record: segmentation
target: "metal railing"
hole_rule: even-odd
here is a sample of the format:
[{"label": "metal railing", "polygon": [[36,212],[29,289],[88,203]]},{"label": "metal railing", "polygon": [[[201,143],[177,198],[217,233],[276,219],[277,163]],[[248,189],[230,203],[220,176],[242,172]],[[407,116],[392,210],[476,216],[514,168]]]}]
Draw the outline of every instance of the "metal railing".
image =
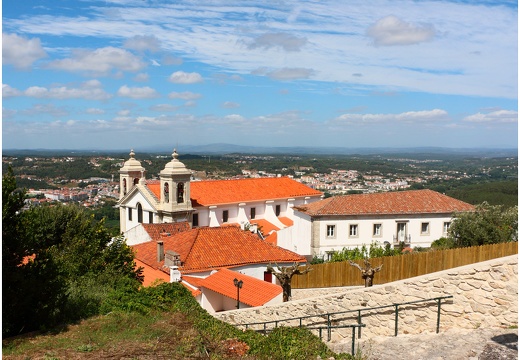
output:
[{"label": "metal railing", "polygon": [[[260,325],[261,329],[252,329],[265,334],[283,323],[293,323],[300,327],[304,326],[311,330],[319,330],[320,339],[322,339],[322,330],[327,330],[327,341],[331,341],[331,333],[332,329],[343,328],[352,328],[352,354],[354,354],[355,336],[355,329],[358,328],[358,338],[361,338],[361,328],[367,325],[362,323],[363,313],[389,308],[393,308],[395,313],[394,326],[394,336],[398,335],[399,306],[411,305],[435,301],[437,306],[436,333],[439,333],[440,325],[441,301],[452,298],[452,295],[443,296],[406,302],[396,303],[388,305],[329,313],[303,316],[262,322],[239,324],[235,326],[243,326],[246,330],[252,327]],[[338,324],[342,319],[336,317],[339,315],[349,314],[350,313],[356,313],[357,324]],[[313,318],[321,319],[317,321],[308,321]],[[269,328],[270,323],[274,325]],[[325,324],[322,326],[318,325]]]}]

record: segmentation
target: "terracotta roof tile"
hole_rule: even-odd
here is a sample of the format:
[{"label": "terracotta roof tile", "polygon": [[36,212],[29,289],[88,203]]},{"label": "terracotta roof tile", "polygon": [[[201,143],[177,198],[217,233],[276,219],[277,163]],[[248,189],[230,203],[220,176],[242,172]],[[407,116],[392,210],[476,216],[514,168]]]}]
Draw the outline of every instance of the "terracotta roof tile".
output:
[{"label": "terracotta roof tile", "polygon": [[262,233],[264,236],[269,234],[273,231],[277,231],[281,229],[279,228],[270,222],[264,219],[255,219],[250,221],[251,224],[255,224],[261,229]]},{"label": "terracotta roof tile", "polygon": [[237,289],[234,285],[234,279],[242,280],[243,284],[240,290],[240,302],[253,307],[263,305],[282,293],[282,289],[281,286],[263,281],[237,272],[226,269],[221,269],[202,281],[201,286],[216,292],[227,297],[237,300]]},{"label": "terracotta roof tile", "polygon": [[474,206],[464,202],[439,193],[431,190],[413,190],[409,191],[405,191],[365,194],[357,194],[333,197],[295,208],[297,210],[313,216],[328,215],[370,215],[393,214],[415,214],[450,213],[465,211],[470,211],[474,209]]},{"label": "terracotta roof tile", "polygon": [[287,217],[278,217],[279,221],[283,223],[284,225],[288,227],[293,226],[294,223],[293,220]]},{"label": "terracotta roof tile", "polygon": [[178,222],[174,223],[165,223],[153,224],[143,223],[141,224],[152,240],[159,240],[162,238],[162,234],[175,234],[179,232],[190,230],[190,226],[189,222]]},{"label": "terracotta roof tile", "polygon": [[157,280],[162,280],[166,282],[170,281],[169,273],[165,273],[165,272],[158,269],[152,267],[136,259],[135,262],[137,268],[142,267],[143,269],[142,275],[144,276],[143,286],[149,286],[153,284]]},{"label": "terracotta roof tile", "polygon": [[[180,254],[182,265],[179,269],[182,274],[204,271],[226,267],[234,267],[250,264],[282,262],[304,262],[305,258],[291,251],[273,245],[261,240],[257,235],[250,232],[241,230],[238,226],[226,226],[228,227],[198,228],[161,238],[165,251],[172,250]],[[144,263],[157,269],[161,269],[163,262],[157,262],[157,241],[151,241],[132,246],[136,254],[136,258]]]},{"label": "terracotta roof tile", "polygon": [[[254,201],[263,200],[271,200],[298,197],[307,196],[321,196],[322,192],[313,189],[305,185],[287,177],[281,177],[279,178],[239,179],[229,180],[218,180],[196,181],[190,182],[190,197],[192,201],[192,206],[208,206],[212,205]],[[147,180],[147,186],[158,199],[160,199],[160,180]]]}]

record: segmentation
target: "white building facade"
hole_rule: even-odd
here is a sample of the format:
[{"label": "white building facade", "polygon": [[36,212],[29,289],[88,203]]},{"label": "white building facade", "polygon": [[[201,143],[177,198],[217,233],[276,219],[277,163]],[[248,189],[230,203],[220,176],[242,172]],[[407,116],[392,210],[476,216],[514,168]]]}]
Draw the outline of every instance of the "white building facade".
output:
[{"label": "white building facade", "polygon": [[474,206],[430,190],[407,191],[340,196],[323,200],[309,205],[295,208],[294,227],[278,232],[278,244],[283,247],[292,246],[292,250],[306,256],[316,256],[325,258],[334,251],[339,251],[345,248],[350,249],[377,243],[383,246],[389,244],[394,247],[403,244],[410,247],[429,247],[433,241],[446,236],[454,213],[473,210]]}]

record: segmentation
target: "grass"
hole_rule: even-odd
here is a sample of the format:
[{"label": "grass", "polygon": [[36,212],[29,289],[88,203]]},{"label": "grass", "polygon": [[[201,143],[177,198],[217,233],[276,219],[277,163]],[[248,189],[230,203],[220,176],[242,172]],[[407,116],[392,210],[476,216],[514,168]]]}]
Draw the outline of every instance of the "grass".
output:
[{"label": "grass", "polygon": [[306,329],[280,327],[266,336],[250,331],[242,331],[229,324],[219,321],[203,310],[187,290],[178,284],[166,284],[173,289],[171,294],[174,298],[167,311],[152,310],[146,313],[123,311],[114,311],[105,315],[93,317],[74,324],[63,326],[46,333],[32,333],[2,340],[3,359],[98,359],[102,358],[135,359],[279,359],[316,359],[318,355],[322,358],[349,359],[361,359],[360,353],[353,357],[348,354],[336,354],[330,351],[322,341]]}]

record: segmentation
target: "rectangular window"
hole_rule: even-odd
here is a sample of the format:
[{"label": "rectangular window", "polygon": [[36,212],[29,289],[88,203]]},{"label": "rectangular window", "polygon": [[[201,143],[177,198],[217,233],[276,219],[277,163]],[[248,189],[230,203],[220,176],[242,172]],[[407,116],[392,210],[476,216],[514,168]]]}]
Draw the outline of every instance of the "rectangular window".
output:
[{"label": "rectangular window", "polygon": [[327,225],[327,237],[334,237],[335,235],[335,225]]},{"label": "rectangular window", "polygon": [[256,213],[256,208],[251,208],[250,211],[250,219],[255,219]]},{"label": "rectangular window", "polygon": [[356,224],[351,224],[349,228],[349,236],[352,237],[357,237],[358,235],[358,225]]},{"label": "rectangular window", "polygon": [[194,213],[193,216],[192,221],[192,225],[193,227],[197,227],[199,224],[199,222],[198,213]]},{"label": "rectangular window", "polygon": [[131,221],[132,221],[132,208],[128,208],[128,220]]},{"label": "rectangular window", "polygon": [[448,231],[451,225],[451,222],[444,222],[443,227],[443,235],[448,235]]},{"label": "rectangular window", "polygon": [[223,222],[226,223],[228,222],[228,219],[229,215],[228,210],[224,210],[223,213]]},{"label": "rectangular window", "polygon": [[429,223],[425,222],[421,223],[421,233],[422,235],[426,235],[429,234]]},{"label": "rectangular window", "polygon": [[281,207],[280,205],[276,205],[275,210],[275,215],[278,217],[279,216],[281,211]]},{"label": "rectangular window", "polygon": [[382,224],[374,224],[373,227],[373,236],[381,236],[382,234]]},{"label": "rectangular window", "polygon": [[149,213],[149,219],[148,223],[153,224],[153,212],[149,212],[148,215]]}]

